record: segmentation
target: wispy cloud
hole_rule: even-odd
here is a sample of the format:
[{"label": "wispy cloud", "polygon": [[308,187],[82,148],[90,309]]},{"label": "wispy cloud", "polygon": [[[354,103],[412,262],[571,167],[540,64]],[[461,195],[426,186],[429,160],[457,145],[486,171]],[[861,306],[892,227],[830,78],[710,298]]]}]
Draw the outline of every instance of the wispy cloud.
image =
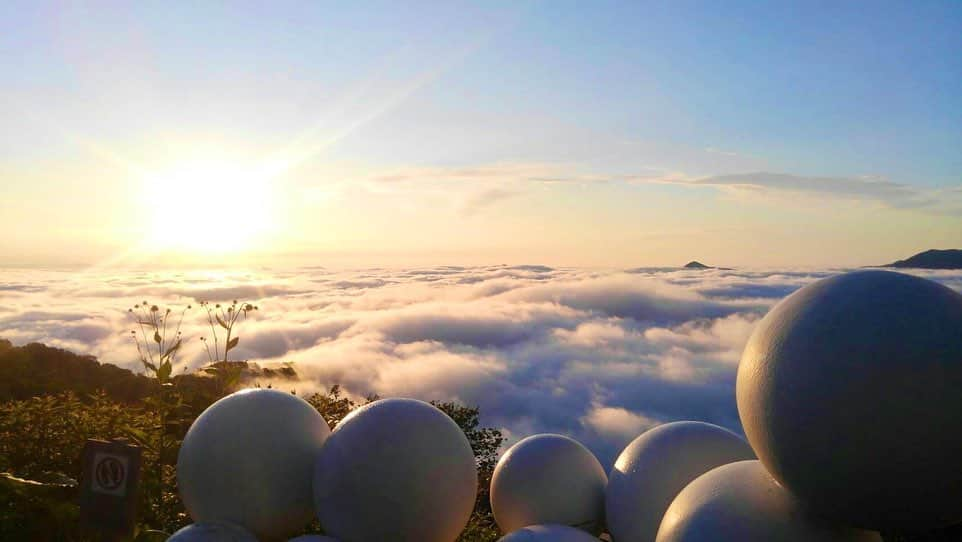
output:
[{"label": "wispy cloud", "polygon": [[696,187],[709,187],[736,193],[748,193],[775,196],[801,195],[838,198],[878,203],[895,208],[913,208],[952,214],[962,212],[962,186],[939,189],[926,189],[911,185],[898,183],[878,177],[837,177],[803,176],[784,173],[762,172],[712,176],[700,178],[689,178],[683,175],[665,176],[642,176],[628,178],[629,182],[674,184]]},{"label": "wispy cloud", "polygon": [[733,151],[725,150],[714,147],[709,146],[704,149],[706,153],[716,154],[733,157],[740,156],[740,154]]},{"label": "wispy cloud", "polygon": [[491,188],[476,193],[468,198],[464,203],[462,209],[463,213],[467,215],[474,215],[485,208],[501,201],[521,195],[520,191],[495,188]]},{"label": "wispy cloud", "polygon": [[497,183],[563,183],[576,182],[585,183],[604,182],[610,179],[603,175],[582,172],[580,166],[576,164],[537,162],[506,162],[474,165],[469,166],[435,167],[407,167],[390,169],[367,176],[368,180],[378,183],[389,184],[414,183],[468,183],[472,184]]},{"label": "wispy cloud", "polygon": [[[577,184],[588,185],[619,183],[639,185],[652,184],[670,184],[719,190],[736,195],[775,198],[826,198],[878,204],[892,208],[911,209],[940,214],[962,214],[962,185],[939,188],[925,188],[917,185],[895,182],[879,176],[810,176],[788,173],[763,171],[696,177],[679,170],[671,171],[655,168],[640,174],[611,173],[595,171],[578,164],[532,162],[528,163],[499,163],[470,166],[401,168],[365,175],[362,179],[377,186],[376,190],[406,190],[439,188],[447,192],[460,191],[461,211],[471,214],[496,203],[526,193],[535,185]],[[705,153],[723,156],[742,156],[734,152],[707,147]]]}]

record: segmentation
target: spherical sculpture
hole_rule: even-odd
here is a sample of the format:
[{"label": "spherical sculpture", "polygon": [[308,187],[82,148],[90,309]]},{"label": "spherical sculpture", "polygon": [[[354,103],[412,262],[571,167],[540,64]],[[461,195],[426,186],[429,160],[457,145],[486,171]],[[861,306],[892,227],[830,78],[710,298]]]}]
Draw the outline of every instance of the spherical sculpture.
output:
[{"label": "spherical sculpture", "polygon": [[681,490],[697,477],[719,466],[742,460],[754,459],[755,455],[747,443],[737,435],[719,426],[700,422],[682,421],[661,425],[646,432],[630,443],[618,457],[609,475],[606,497],[606,517],[608,529],[614,540],[621,542],[654,542],[659,526],[668,507]]},{"label": "spherical sculpture", "polygon": [[599,542],[597,538],[579,529],[562,525],[551,524],[530,526],[517,530],[499,539],[499,542]]},{"label": "spherical sculpture", "polygon": [[263,541],[280,540],[297,533],[311,520],[313,510],[311,481],[314,462],[330,432],[326,422],[310,404],[289,393],[268,389],[251,389],[234,393],[214,403],[195,420],[184,439],[178,458],[177,473],[181,497],[187,509],[196,522],[227,521],[243,526]]},{"label": "spherical sculpture", "polygon": [[882,271],[863,271],[837,276],[808,285],[783,300],[759,323],[745,349],[737,375],[737,400],[740,417],[750,444],[773,476],[794,494],[820,514],[854,526],[882,530],[926,530],[962,521],[962,295],[946,287],[914,276]]},{"label": "spherical sculpture", "polygon": [[604,517],[604,495],[607,477],[602,466],[589,450],[573,439],[557,434],[540,434],[525,438],[514,445],[499,459],[492,477],[490,495],[494,518],[503,532],[508,533],[530,525],[547,524],[558,524],[576,527],[596,533],[600,530]]},{"label": "spherical sculpture", "polygon": [[383,399],[364,406],[350,414],[338,425],[318,457],[315,472],[315,502],[319,519],[326,532],[345,542],[364,542],[376,540],[406,540],[422,542],[453,542],[466,524],[474,507],[477,490],[477,474],[475,460],[470,444],[459,426],[443,412],[429,404],[411,399]]},{"label": "spherical sculpture", "polygon": [[798,500],[776,482],[757,459],[732,463],[716,468],[697,478],[680,492],[666,511],[656,537],[657,542],[719,542],[742,541],[820,542],[881,542],[881,537],[875,532],[858,530],[825,522],[808,512]]},{"label": "spherical sculpture", "polygon": [[226,522],[202,522],[189,525],[179,530],[167,539],[167,542],[258,542],[257,538],[251,533],[239,526]]}]

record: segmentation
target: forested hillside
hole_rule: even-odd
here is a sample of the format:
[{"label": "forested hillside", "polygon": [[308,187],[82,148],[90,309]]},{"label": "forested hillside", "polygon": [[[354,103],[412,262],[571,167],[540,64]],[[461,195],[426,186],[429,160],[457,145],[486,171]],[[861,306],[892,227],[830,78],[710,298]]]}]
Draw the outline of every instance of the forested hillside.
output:
[{"label": "forested hillside", "polygon": [[[190,522],[177,493],[175,465],[180,442],[195,417],[209,405],[238,387],[251,385],[272,386],[291,392],[297,375],[292,367],[266,369],[244,362],[218,362],[198,372],[171,377],[164,382],[84,356],[39,344],[16,346],[0,338],[0,474],[0,540],[65,541],[98,540],[97,535],[79,530],[76,479],[81,471],[80,454],[86,439],[124,437],[143,447],[142,483],[140,488],[138,536],[140,540],[163,540],[165,535]],[[503,437],[498,430],[480,426],[478,409],[454,403],[434,403],[463,429],[473,448],[479,470],[479,490],[475,512],[460,539],[464,541],[490,541],[500,536],[490,512],[487,490]],[[334,386],[325,393],[304,397],[333,427],[359,404]],[[320,524],[305,525],[305,532],[323,532]],[[378,398],[368,396],[361,403]]]}]

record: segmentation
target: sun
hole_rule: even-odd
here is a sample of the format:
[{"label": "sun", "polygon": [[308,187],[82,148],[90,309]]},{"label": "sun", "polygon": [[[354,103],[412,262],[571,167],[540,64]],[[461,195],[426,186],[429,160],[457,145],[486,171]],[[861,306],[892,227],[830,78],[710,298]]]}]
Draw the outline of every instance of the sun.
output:
[{"label": "sun", "polygon": [[185,163],[166,171],[144,177],[143,184],[144,204],[149,208],[146,240],[152,250],[174,250],[206,254],[234,252],[255,248],[272,224],[272,188],[271,176],[258,170],[220,161]]}]

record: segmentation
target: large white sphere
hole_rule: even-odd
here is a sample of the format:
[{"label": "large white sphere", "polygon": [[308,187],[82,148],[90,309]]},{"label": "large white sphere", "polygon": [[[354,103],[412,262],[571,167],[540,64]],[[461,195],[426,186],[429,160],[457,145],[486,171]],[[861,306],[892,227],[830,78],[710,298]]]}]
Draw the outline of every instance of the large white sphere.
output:
[{"label": "large white sphere", "polygon": [[450,417],[430,404],[411,399],[383,399],[361,407],[345,418],[336,428],[318,457],[315,473],[315,500],[318,517],[325,531],[345,542],[365,542],[377,540],[399,540],[425,542],[450,542],[456,539],[468,521],[475,503],[478,483],[475,459],[470,444],[462,431]]},{"label": "large white sphere", "polygon": [[202,522],[189,525],[179,530],[167,539],[167,542],[259,542],[255,536],[240,526],[227,522],[214,521],[216,522]]},{"label": "large white sphere", "polygon": [[681,490],[697,477],[721,465],[755,458],[754,452],[742,438],[728,430],[712,424],[690,421],[681,421],[661,425],[646,432],[630,443],[618,457],[609,475],[606,497],[606,517],[608,529],[615,541],[622,542],[654,542],[660,523],[668,507]]},{"label": "large white sphere", "polygon": [[499,459],[492,476],[490,497],[494,518],[503,532],[508,533],[527,526],[542,524],[559,524],[577,527],[590,532],[598,532],[603,525],[604,513],[604,495],[607,477],[602,466],[589,450],[571,438],[555,434],[540,434],[525,438],[514,445]]},{"label": "large white sphere", "polygon": [[908,275],[879,271],[862,271],[833,277],[806,286],[779,303],[758,325],[746,346],[737,375],[737,407],[749,442],[772,475],[818,513],[855,526],[883,530],[926,530],[962,521],[962,317],[962,295],[934,282]]},{"label": "large white sphere", "polygon": [[186,508],[195,521],[228,521],[245,527],[263,541],[283,539],[300,531],[313,516],[312,474],[315,459],[331,431],[319,413],[308,403],[289,393],[268,389],[251,389],[234,393],[214,403],[195,420],[185,437],[178,456],[177,474],[180,494]]},{"label": "large white sphere", "polygon": [[775,481],[757,459],[728,464],[714,469],[697,478],[680,492],[666,511],[656,537],[657,542],[720,542],[743,541],[817,542],[881,542],[881,537],[876,533],[828,523],[808,512],[798,500]]},{"label": "large white sphere", "polygon": [[544,525],[538,525],[528,526],[513,532],[499,539],[499,542],[598,542],[599,539],[589,534],[582,530],[572,527],[554,524],[548,524]]}]

